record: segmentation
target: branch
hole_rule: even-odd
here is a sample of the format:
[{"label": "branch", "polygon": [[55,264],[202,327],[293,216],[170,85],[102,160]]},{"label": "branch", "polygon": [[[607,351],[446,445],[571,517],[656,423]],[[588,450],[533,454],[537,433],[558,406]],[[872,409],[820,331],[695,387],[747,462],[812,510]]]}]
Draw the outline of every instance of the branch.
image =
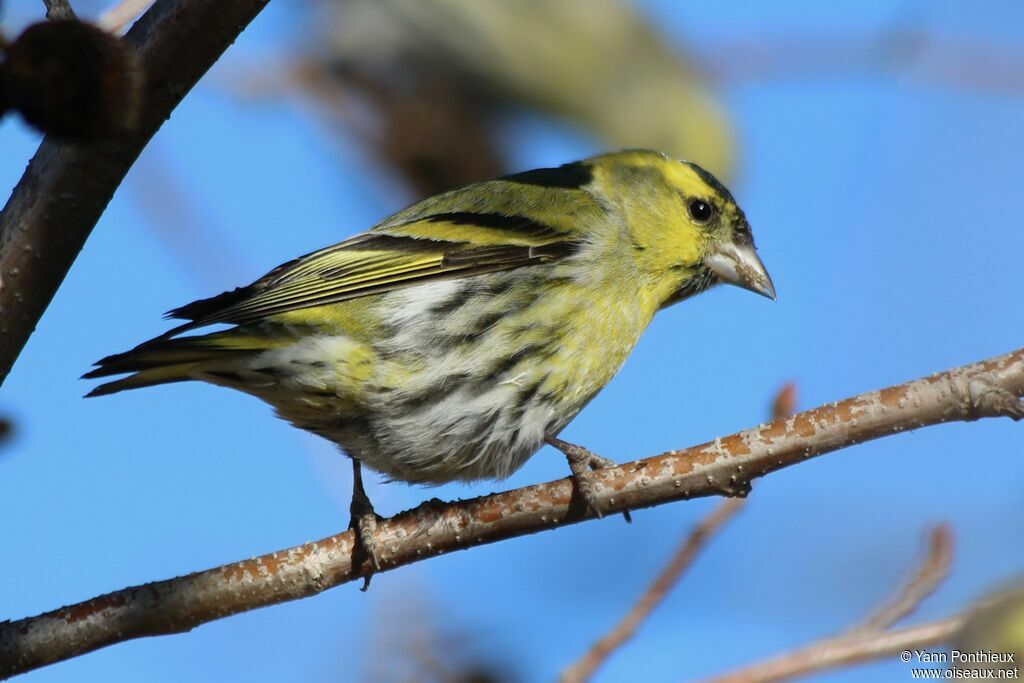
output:
[{"label": "branch", "polygon": [[704,683],[775,683],[842,666],[875,660],[909,650],[917,650],[947,642],[960,630],[965,619],[959,615],[928,624],[900,629],[887,630],[915,610],[923,600],[933,593],[947,576],[952,556],[952,535],[947,525],[938,525],[931,530],[926,554],[919,566],[892,599],[879,606],[861,625],[853,627],[842,634],[708,680]]},{"label": "branch", "polygon": [[190,89],[269,1],[265,0],[159,0],[133,27],[124,39],[139,52],[148,84],[137,129],[121,138],[103,143],[73,145],[45,138],[0,215],[0,379],[2,383],[113,194],[143,148]]},{"label": "branch", "polygon": [[632,637],[639,626],[650,614],[657,605],[661,603],[704,547],[707,541],[740,509],[745,501],[739,498],[732,498],[721,503],[692,530],[670,561],[640,599],[620,621],[607,633],[595,642],[581,658],[564,670],[560,678],[561,683],[582,683],[590,679],[611,653]]},{"label": "branch", "polygon": [[[940,423],[1003,415],[1024,417],[1019,397],[1024,393],[1024,348],[1002,356],[827,405],[697,446],[594,472],[592,482],[601,509],[609,513],[714,495],[744,495],[751,480],[815,456],[880,437]],[[0,624],[0,676],[9,676],[132,638],[184,632],[200,624],[252,609],[308,596],[373,573],[368,564],[353,566],[354,538],[351,530],[316,542],[177,578],[121,590],[38,616]],[[579,522],[591,517],[568,478],[450,504],[434,500],[378,523],[376,541],[384,571],[438,555]]]},{"label": "branch", "polygon": [[67,0],[43,0],[46,7],[46,18],[49,20],[77,20],[77,17]]},{"label": "branch", "polygon": [[948,575],[953,553],[952,534],[948,526],[943,524],[933,528],[929,535],[929,545],[925,559],[892,599],[882,605],[859,626],[854,628],[850,632],[877,632],[889,628],[914,612],[920,604],[938,588]]}]

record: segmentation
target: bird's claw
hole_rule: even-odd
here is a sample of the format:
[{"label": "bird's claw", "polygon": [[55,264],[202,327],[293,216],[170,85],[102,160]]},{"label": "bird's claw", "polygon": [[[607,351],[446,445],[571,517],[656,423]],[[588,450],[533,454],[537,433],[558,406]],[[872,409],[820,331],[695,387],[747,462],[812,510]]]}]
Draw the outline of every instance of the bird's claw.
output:
[{"label": "bird's claw", "polygon": [[371,570],[364,578],[364,583],[360,590],[364,592],[368,589],[373,574],[381,569],[376,538],[377,525],[379,518],[363,488],[360,464],[354,460],[354,480],[353,495],[350,507],[350,517],[349,528],[355,530],[356,542],[352,565],[357,566],[365,560],[369,561]]},{"label": "bird's claw", "polygon": [[356,532],[356,550],[354,561],[359,560],[359,554],[369,561],[372,571],[364,577],[364,583],[360,590],[364,591],[368,590],[373,573],[380,571],[381,567],[377,550],[376,533],[378,518],[372,507],[353,500],[350,510],[351,516],[349,527]]},{"label": "bird's claw", "polygon": [[[552,437],[548,437],[547,442],[563,453],[567,459],[577,490],[588,508],[596,517],[603,518],[604,513],[598,501],[594,486],[592,472],[597,470],[616,466],[615,462],[610,459],[600,456],[581,446]],[[632,522],[629,510],[623,512],[623,516],[628,523]]]}]

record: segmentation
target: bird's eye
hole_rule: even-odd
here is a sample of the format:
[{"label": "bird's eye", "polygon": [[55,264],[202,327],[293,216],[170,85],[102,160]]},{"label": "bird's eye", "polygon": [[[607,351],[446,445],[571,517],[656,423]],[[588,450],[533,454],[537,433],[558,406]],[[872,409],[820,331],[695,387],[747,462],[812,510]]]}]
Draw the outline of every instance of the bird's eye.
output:
[{"label": "bird's eye", "polygon": [[687,206],[690,217],[698,224],[707,224],[713,217],[715,212],[712,204],[702,199],[694,198],[689,201]]}]

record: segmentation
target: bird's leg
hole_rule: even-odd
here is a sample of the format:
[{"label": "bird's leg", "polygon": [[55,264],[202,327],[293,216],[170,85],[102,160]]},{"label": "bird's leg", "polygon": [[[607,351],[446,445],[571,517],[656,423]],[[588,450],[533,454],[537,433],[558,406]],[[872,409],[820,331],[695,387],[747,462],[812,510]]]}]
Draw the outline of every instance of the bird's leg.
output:
[{"label": "bird's leg", "polygon": [[[578,491],[583,498],[588,508],[599,518],[603,517],[603,512],[598,504],[594,490],[591,471],[616,466],[615,462],[607,458],[600,456],[581,446],[564,441],[553,436],[547,436],[544,441],[564,454],[567,460]],[[628,510],[622,513],[627,522],[631,522],[631,517]]]},{"label": "bird's leg", "polygon": [[[360,549],[369,560],[372,567],[375,571],[379,571],[380,567],[375,536],[378,518],[364,489],[361,472],[361,463],[356,458],[352,458],[353,468],[353,494],[350,509],[351,518],[349,528],[354,529],[357,537],[357,554]],[[372,574],[365,578],[363,586],[361,590],[365,591],[369,585]]]}]

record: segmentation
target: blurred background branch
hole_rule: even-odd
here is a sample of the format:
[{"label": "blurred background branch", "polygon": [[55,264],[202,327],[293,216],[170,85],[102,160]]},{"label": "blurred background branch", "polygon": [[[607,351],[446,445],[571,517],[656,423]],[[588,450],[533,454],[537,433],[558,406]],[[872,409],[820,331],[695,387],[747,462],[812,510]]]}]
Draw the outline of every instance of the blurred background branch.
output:
[{"label": "blurred background branch", "polygon": [[928,534],[926,550],[919,565],[897,592],[892,599],[883,603],[859,625],[852,628],[851,633],[884,631],[913,613],[923,601],[938,589],[948,576],[953,556],[953,535],[947,524],[941,524],[931,529]]},{"label": "blurred background branch", "polygon": [[963,619],[959,616],[904,629],[891,629],[894,625],[917,609],[921,602],[934,592],[947,577],[953,554],[952,531],[945,525],[937,525],[928,532],[926,549],[919,564],[893,598],[883,603],[860,624],[837,636],[709,680],[705,683],[771,683],[797,678],[835,667],[853,665],[893,655],[905,650],[917,650],[949,642],[963,625]]},{"label": "blurred background branch", "polygon": [[709,679],[703,683],[770,683],[793,679],[834,668],[858,664],[896,655],[902,651],[920,649],[944,645],[952,640],[963,626],[963,618],[956,616],[920,625],[877,632],[856,632],[821,641],[770,660],[727,674]]},{"label": "blurred background branch", "polygon": [[[945,37],[914,26],[857,34],[772,36],[715,41],[713,46],[670,46],[656,26],[625,0],[596,0],[585,3],[536,0],[509,3],[462,0],[323,0],[313,5],[303,53],[291,70],[279,75],[284,85],[300,92],[330,124],[368,148],[382,166],[397,171],[419,197],[512,171],[501,136],[501,122],[524,110],[565,121],[589,133],[604,148],[649,147],[700,163],[722,179],[732,178],[737,166],[737,135],[715,93],[738,83],[857,76],[866,72],[896,76],[952,88],[1024,94],[1024,55],[961,39]],[[241,92],[268,94],[267,76],[252,76],[249,86],[234,84]]]},{"label": "blurred background branch", "polygon": [[563,671],[560,678],[561,683],[582,683],[591,679],[598,669],[613,652],[634,636],[638,628],[664,599],[705,547],[707,542],[743,507],[745,499],[733,498],[722,502],[685,537],[682,544],[654,581],[632,607],[614,627],[595,642],[583,656]]},{"label": "blurred background branch", "polygon": [[[456,0],[353,0],[316,3],[310,32],[320,44],[284,76],[284,83],[306,96],[323,116],[365,144],[383,165],[398,171],[417,195],[431,194],[509,172],[510,165],[500,140],[499,124],[513,112],[530,110],[577,124],[609,148],[646,147],[698,161],[720,178],[728,179],[733,167],[733,134],[723,108],[716,102],[702,78],[629,3],[618,0],[595,0],[585,3],[533,0],[511,3]],[[243,92],[267,93],[265,79],[257,76]]]}]

